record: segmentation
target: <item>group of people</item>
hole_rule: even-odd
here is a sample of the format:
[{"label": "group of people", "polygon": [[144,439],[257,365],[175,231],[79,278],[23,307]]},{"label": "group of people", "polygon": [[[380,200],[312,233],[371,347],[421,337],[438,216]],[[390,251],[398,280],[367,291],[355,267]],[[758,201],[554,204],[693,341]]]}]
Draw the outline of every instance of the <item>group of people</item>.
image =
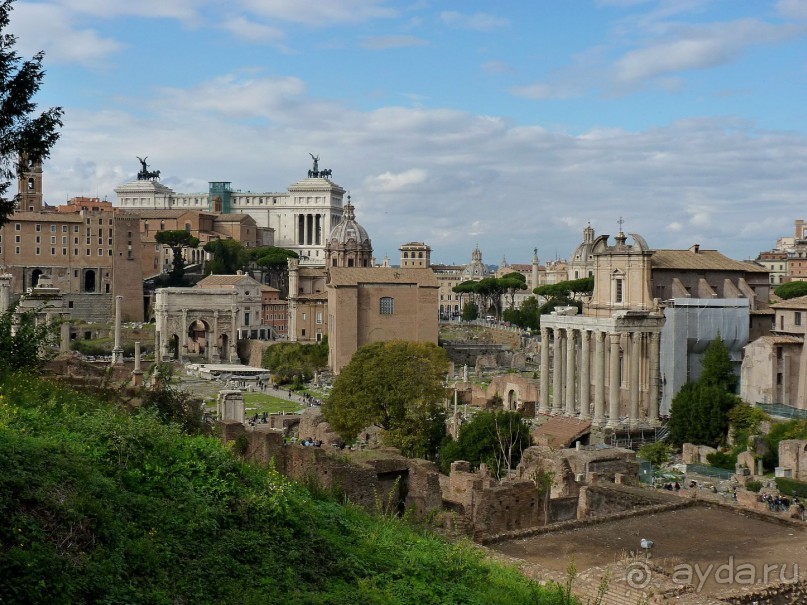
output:
[{"label": "group of people", "polygon": [[308,438],[307,438],[302,441],[302,445],[305,447],[321,447],[322,445],[322,441],[320,440],[316,440]]},{"label": "group of people", "polygon": [[249,419],[249,425],[254,426],[257,424],[268,424],[268,414],[265,410],[262,414],[255,413],[252,418]]},{"label": "group of people", "polygon": [[793,500],[783,495],[773,495],[766,493],[762,493],[758,498],[758,500],[767,504],[768,508],[771,512],[787,512],[790,508],[791,504],[796,504],[802,512],[802,519],[803,517],[804,505],[794,496]]}]

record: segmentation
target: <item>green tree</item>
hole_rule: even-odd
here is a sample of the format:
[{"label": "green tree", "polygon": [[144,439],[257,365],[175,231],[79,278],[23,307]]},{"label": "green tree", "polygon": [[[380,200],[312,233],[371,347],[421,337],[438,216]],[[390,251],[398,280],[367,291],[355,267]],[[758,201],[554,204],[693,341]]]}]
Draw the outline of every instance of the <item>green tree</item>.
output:
[{"label": "green tree", "polygon": [[250,249],[249,254],[250,260],[261,273],[260,282],[264,284],[264,276],[268,276],[268,283],[279,290],[281,298],[285,298],[289,295],[288,288],[288,258],[299,258],[299,255],[294,251],[279,247],[269,246]]},{"label": "green tree", "polygon": [[533,330],[537,330],[540,325],[540,318],[542,305],[540,304],[535,296],[531,296],[524,301],[518,309],[508,309],[504,311],[503,319],[515,325]]},{"label": "green tree", "polygon": [[145,410],[154,409],[162,422],[178,424],[186,434],[199,434],[207,432],[208,427],[204,419],[204,409],[202,401],[195,397],[189,392],[180,388],[173,373],[173,368],[168,364],[157,363],[150,370],[148,384],[154,382],[152,386],[144,387],[141,395],[142,401],[140,409]]},{"label": "green tree", "polygon": [[206,270],[207,273],[220,275],[230,275],[235,274],[238,270],[242,270],[246,267],[248,260],[248,255],[240,241],[229,239],[216,239],[205,244],[203,248],[205,252],[212,254],[212,259],[207,263]]},{"label": "green tree", "polygon": [[670,446],[663,442],[659,441],[660,442],[651,443],[644,445],[636,452],[638,456],[648,461],[653,465],[658,467],[668,462],[671,452]]},{"label": "green tree", "polygon": [[462,321],[471,321],[477,319],[479,316],[479,310],[477,305],[474,301],[469,301],[464,304],[462,308]]},{"label": "green tree", "polygon": [[58,128],[62,126],[63,110],[58,106],[35,115],[37,104],[32,101],[40,88],[45,74],[42,64],[44,53],[38,52],[32,59],[23,61],[15,51],[16,37],[7,32],[13,0],[2,0],[0,4],[0,226],[6,223],[13,213],[20,196],[6,197],[12,179],[16,178],[27,168],[26,163],[37,163],[49,156],[51,148],[59,138]]},{"label": "green tree", "polygon": [[777,286],[774,290],[774,294],[782,299],[789,299],[803,296],[807,296],[807,282],[803,281],[791,281]]},{"label": "green tree", "polygon": [[16,315],[18,304],[10,308],[0,315],[0,369],[7,370],[32,369],[39,367],[48,359],[54,356],[56,352],[55,346],[58,342],[59,321],[47,322],[37,320],[37,309],[31,309]]},{"label": "green tree", "polygon": [[729,415],[733,408],[742,402],[737,396],[718,386],[705,385],[699,382],[685,384],[674,398],[671,406],[670,433],[670,441],[677,445],[689,442],[717,447],[725,442],[729,425]]},{"label": "green tree", "polygon": [[298,384],[313,379],[314,373],[327,367],[328,357],[327,335],[321,342],[308,344],[293,342],[283,342],[277,343],[267,349],[263,359],[263,365],[270,370],[274,380],[277,384],[289,384],[294,383]]},{"label": "green tree", "polygon": [[736,392],[737,385],[739,380],[734,370],[734,365],[730,358],[727,347],[718,333],[718,337],[711,341],[705,350],[702,362],[702,369],[699,381],[701,384],[720,387],[730,392]]},{"label": "green tree", "polygon": [[183,230],[169,230],[165,231],[160,231],[155,234],[155,239],[157,243],[170,247],[173,255],[172,264],[172,268],[169,274],[170,285],[179,285],[183,284],[184,273],[185,269],[185,262],[182,253],[183,248],[196,248],[199,244],[199,239],[193,236],[190,232]]},{"label": "green tree", "polygon": [[440,467],[442,472],[448,474],[451,463],[457,460],[468,461],[475,469],[482,463],[486,464],[494,475],[500,478],[506,476],[509,470],[517,466],[525,449],[530,446],[530,435],[528,426],[518,412],[500,410],[495,412],[479,412],[467,423],[461,426],[458,439],[446,441],[440,451]]},{"label": "green tree", "polygon": [[513,310],[515,295],[517,291],[527,290],[526,278],[522,273],[516,272],[511,272],[498,279],[500,286],[503,288],[505,295],[510,297],[510,303],[509,308]]},{"label": "green tree", "polygon": [[387,341],[368,344],[359,348],[348,365],[344,367],[335,381],[330,395],[323,404],[323,414],[332,427],[347,441],[353,440],[363,428],[374,425],[384,429],[383,443],[401,449],[405,455],[433,458],[445,434],[445,417],[444,402],[446,395],[444,382],[449,362],[446,352],[433,343],[405,341]]}]

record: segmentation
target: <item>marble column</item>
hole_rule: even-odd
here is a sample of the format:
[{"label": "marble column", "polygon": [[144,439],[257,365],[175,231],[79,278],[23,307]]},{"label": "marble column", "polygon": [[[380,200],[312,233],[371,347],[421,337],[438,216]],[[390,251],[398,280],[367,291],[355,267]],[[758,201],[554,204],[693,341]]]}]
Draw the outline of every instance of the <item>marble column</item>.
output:
[{"label": "marble column", "polygon": [[590,394],[591,390],[590,379],[590,352],[591,344],[590,340],[591,332],[587,330],[581,330],[581,351],[580,374],[579,403],[579,416],[582,420],[590,418]]},{"label": "marble column", "polygon": [[605,367],[606,361],[604,341],[606,336],[605,332],[599,331],[595,335],[595,367],[594,390],[594,415],[593,422],[595,426],[603,426],[605,423]]},{"label": "marble column", "polygon": [[0,313],[5,313],[10,308],[11,294],[11,286],[12,276],[9,274],[2,274],[0,277]]},{"label": "marble column", "polygon": [[231,309],[231,332],[232,336],[229,343],[229,350],[227,353],[227,359],[228,363],[237,363],[237,344],[238,340],[237,331],[237,323],[238,309],[234,304]]},{"label": "marble column", "polygon": [[143,381],[143,372],[141,369],[141,343],[138,341],[135,342],[134,359],[134,369],[132,373],[132,380],[131,382],[132,386],[137,387],[141,386]]},{"label": "marble column", "polygon": [[566,383],[565,406],[565,416],[575,416],[575,398],[576,400],[575,378],[576,374],[575,369],[576,347],[576,331],[571,329],[567,329],[566,348]]},{"label": "marble column", "polygon": [[618,427],[619,421],[620,399],[620,362],[619,358],[620,348],[620,334],[616,333],[609,334],[610,348],[609,362],[610,366],[609,407],[609,415],[606,427],[613,428]]},{"label": "marble column", "polygon": [[549,329],[541,327],[541,340],[540,399],[538,412],[545,414],[549,412],[549,383],[550,379],[549,358]]},{"label": "marble column", "polygon": [[642,333],[638,331],[631,333],[630,358],[629,395],[630,399],[629,410],[629,422],[631,427],[635,427],[639,425],[640,406],[640,385],[639,385]]},{"label": "marble column", "polygon": [[561,400],[563,388],[561,380],[562,366],[561,343],[562,341],[561,330],[555,328],[553,331],[554,340],[553,345],[553,379],[552,383],[553,395],[552,393],[553,400],[551,414],[556,415],[562,412],[562,404]]},{"label": "marble column", "polygon": [[213,316],[213,338],[211,346],[212,362],[215,363],[220,363],[221,359],[219,347],[219,314],[218,310],[215,310]]},{"label": "marble column", "polygon": [[649,364],[649,380],[648,419],[651,425],[656,425],[659,423],[659,378],[660,356],[660,334],[657,332],[651,332],[650,337]]},{"label": "marble column", "polygon": [[123,365],[123,349],[121,345],[121,327],[122,311],[121,307],[123,296],[117,295],[115,298],[115,309],[114,342],[114,347],[112,353],[112,365]]},{"label": "marble column", "polygon": [[188,309],[182,309],[182,331],[178,345],[178,354],[180,362],[184,361],[188,353],[188,330],[187,319]]}]

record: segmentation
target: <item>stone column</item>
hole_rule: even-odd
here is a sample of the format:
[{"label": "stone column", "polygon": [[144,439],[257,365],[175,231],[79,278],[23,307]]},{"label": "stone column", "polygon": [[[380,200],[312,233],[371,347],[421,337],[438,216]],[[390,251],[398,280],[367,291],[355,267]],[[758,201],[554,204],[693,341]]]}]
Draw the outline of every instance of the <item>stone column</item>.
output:
[{"label": "stone column", "polygon": [[62,321],[60,325],[60,352],[65,353],[70,352],[70,323],[66,319],[66,315],[60,318]]},{"label": "stone column", "polygon": [[630,395],[629,414],[630,427],[635,427],[639,425],[640,404],[639,397],[640,392],[639,377],[641,350],[642,333],[638,331],[631,333],[630,358],[630,386],[629,391]]},{"label": "stone column", "polygon": [[134,369],[132,373],[132,386],[138,387],[142,385],[143,379],[143,373],[141,369],[141,344],[138,340],[136,343],[135,341],[134,362]]},{"label": "stone column", "polygon": [[610,366],[609,405],[609,415],[606,427],[613,428],[618,426],[619,421],[620,399],[620,372],[619,363],[620,341],[620,334],[616,333],[609,334],[610,348],[609,362]]},{"label": "stone column", "polygon": [[575,416],[575,365],[576,343],[575,330],[567,329],[566,350],[566,391],[565,400],[566,408],[565,415],[570,416]]},{"label": "stone column", "polygon": [[122,314],[121,305],[123,298],[122,294],[115,296],[115,315],[114,338],[114,347],[112,353],[112,365],[123,365],[123,349],[121,345],[121,322]]},{"label": "stone column", "polygon": [[182,331],[178,345],[178,353],[180,362],[184,361],[188,354],[188,330],[187,319],[188,309],[182,309]]},{"label": "stone column", "polygon": [[660,334],[657,332],[651,332],[650,337],[649,366],[649,383],[648,387],[649,391],[648,406],[648,419],[651,425],[655,425],[659,424],[659,378],[660,356]]},{"label": "stone column", "polygon": [[234,303],[231,308],[231,328],[232,336],[230,340],[229,350],[227,353],[228,363],[237,363],[237,344],[238,340],[237,331],[237,323],[238,309]]},{"label": "stone column", "polygon": [[213,314],[213,338],[211,346],[212,362],[215,363],[220,363],[221,359],[220,351],[218,341],[219,343],[219,313],[216,309]]},{"label": "stone column", "polygon": [[580,375],[579,403],[580,412],[579,416],[582,420],[590,418],[590,393],[591,389],[590,380],[590,348],[591,344],[590,340],[591,332],[587,330],[581,330],[581,352]]},{"label": "stone column", "polygon": [[553,380],[552,384],[553,392],[553,400],[551,414],[556,415],[562,412],[562,402],[561,400],[563,388],[561,380],[562,376],[562,358],[561,351],[562,331],[556,328],[554,329],[553,360]]},{"label": "stone column", "polygon": [[550,378],[549,373],[549,329],[541,326],[541,343],[540,390],[539,413],[545,414],[549,412],[549,382]]},{"label": "stone column", "polygon": [[12,275],[8,274],[2,274],[0,277],[0,314],[5,312],[10,308],[11,294],[11,287]]},{"label": "stone column", "polygon": [[595,370],[594,387],[595,391],[594,396],[594,416],[593,421],[595,426],[603,426],[605,422],[605,364],[607,360],[604,350],[605,332],[599,331],[595,334]]}]

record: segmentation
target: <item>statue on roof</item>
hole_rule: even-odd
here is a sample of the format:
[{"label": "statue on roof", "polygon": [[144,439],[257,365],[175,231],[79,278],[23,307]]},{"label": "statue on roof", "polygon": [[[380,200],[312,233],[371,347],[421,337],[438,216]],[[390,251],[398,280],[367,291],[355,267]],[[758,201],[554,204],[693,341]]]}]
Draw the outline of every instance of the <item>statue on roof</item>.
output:
[{"label": "statue on roof", "polygon": [[313,165],[312,172],[314,173],[318,173],[319,171],[318,167],[319,155],[315,156],[309,152],[309,154],[313,160]]},{"label": "statue on roof", "polygon": [[148,165],[146,161],[148,156],[142,158],[138,156],[135,156],[141,164],[141,169],[137,176],[137,180],[156,180],[160,178],[160,171],[148,171]]}]

